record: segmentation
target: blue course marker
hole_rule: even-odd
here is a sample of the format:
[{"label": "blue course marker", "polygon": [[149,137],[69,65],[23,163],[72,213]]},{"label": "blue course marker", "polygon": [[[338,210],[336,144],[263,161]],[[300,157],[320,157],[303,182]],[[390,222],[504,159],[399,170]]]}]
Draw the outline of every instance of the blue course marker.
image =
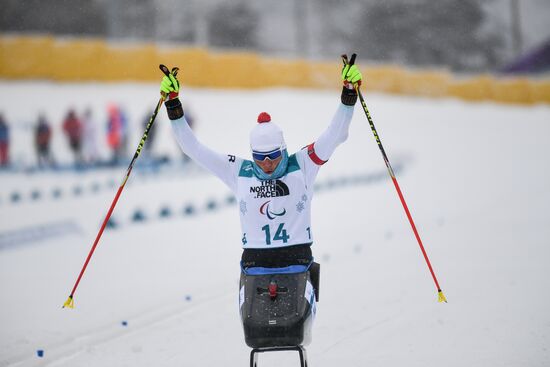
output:
[{"label": "blue course marker", "polygon": [[118,222],[113,218],[115,217],[111,217],[107,223],[106,226],[107,229],[115,229],[119,227]]},{"label": "blue course marker", "polygon": [[52,196],[57,199],[58,197],[59,199],[62,195],[62,190],[59,188],[55,188],[52,192]]},{"label": "blue course marker", "polygon": [[76,196],[80,196],[83,192],[83,190],[81,186],[78,185],[73,188],[73,194]]},{"label": "blue course marker", "polygon": [[184,211],[184,215],[188,215],[189,216],[195,214],[195,209],[193,205],[189,204],[185,206]]},{"label": "blue course marker", "polygon": [[20,193],[16,192],[13,192],[10,197],[11,201],[11,202],[15,203],[20,201],[21,200],[21,196]]},{"label": "blue course marker", "polygon": [[93,193],[97,193],[100,189],[100,184],[98,182],[94,182],[91,186],[91,190]]},{"label": "blue course marker", "polygon": [[172,214],[172,212],[170,208],[168,207],[162,207],[159,213],[159,216],[162,218],[166,218],[171,216]]},{"label": "blue course marker", "polygon": [[41,192],[38,190],[36,189],[31,192],[31,198],[33,201],[37,200],[41,198]]},{"label": "blue course marker", "polygon": [[137,222],[142,222],[146,220],[146,217],[144,213],[139,209],[137,209],[132,216],[132,221]]},{"label": "blue course marker", "polygon": [[212,199],[207,202],[207,206],[206,207],[208,211],[212,211],[216,209],[217,209],[217,204],[215,200],[213,199]]},{"label": "blue course marker", "polygon": [[40,349],[36,351],[38,357],[41,358],[44,356],[44,351]]}]

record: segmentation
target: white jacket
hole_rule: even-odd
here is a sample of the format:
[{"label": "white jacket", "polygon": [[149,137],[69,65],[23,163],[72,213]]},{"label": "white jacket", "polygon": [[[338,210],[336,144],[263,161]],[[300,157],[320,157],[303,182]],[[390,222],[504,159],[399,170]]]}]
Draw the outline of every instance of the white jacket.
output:
[{"label": "white jacket", "polygon": [[223,181],[236,196],[239,206],[243,248],[271,248],[313,243],[310,219],[311,200],[313,196],[313,184],[321,165],[329,159],[336,147],[347,139],[349,128],[353,113],[353,106],[340,105],[326,131],[312,144],[289,156],[286,174],[275,180],[260,180],[253,173],[252,161],[230,155],[217,153],[199,142],[184,117],[171,122],[176,139],[184,153]]}]

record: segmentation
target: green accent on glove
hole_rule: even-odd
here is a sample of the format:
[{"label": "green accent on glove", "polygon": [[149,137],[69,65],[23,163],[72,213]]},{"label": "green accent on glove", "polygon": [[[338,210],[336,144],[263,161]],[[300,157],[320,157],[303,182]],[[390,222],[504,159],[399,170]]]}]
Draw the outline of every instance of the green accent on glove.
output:
[{"label": "green accent on glove", "polygon": [[170,73],[169,76],[164,76],[161,83],[160,88],[161,93],[168,94],[172,92],[175,93],[179,93],[179,83],[172,73]]},{"label": "green accent on glove", "polygon": [[349,83],[355,84],[362,80],[362,75],[356,65],[351,65],[347,64],[343,67],[342,72],[342,80],[346,82],[351,82]]}]

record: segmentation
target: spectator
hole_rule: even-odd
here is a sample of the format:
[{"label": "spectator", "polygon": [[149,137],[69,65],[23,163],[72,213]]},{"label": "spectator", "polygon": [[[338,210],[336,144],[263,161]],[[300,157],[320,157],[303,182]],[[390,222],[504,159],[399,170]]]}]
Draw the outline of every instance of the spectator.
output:
[{"label": "spectator", "polygon": [[82,123],[77,117],[74,109],[70,109],[64,121],[63,125],[63,129],[69,141],[70,147],[74,155],[76,165],[81,165],[83,161],[82,154]]},{"label": "spectator", "polygon": [[127,138],[126,134],[127,130],[127,121],[125,116],[121,109],[115,105],[112,104],[108,106],[107,138],[107,142],[112,151],[112,164],[116,164],[120,162],[125,152]]},{"label": "spectator", "polygon": [[91,109],[87,108],[84,113],[82,120],[83,128],[83,155],[85,162],[89,165],[93,165],[97,163],[98,157],[98,150],[96,142],[97,135],[97,131],[95,122],[93,119],[93,114]]},{"label": "spectator", "polygon": [[0,113],[0,167],[7,167],[9,163],[9,128],[4,118],[3,114]]},{"label": "spectator", "polygon": [[53,166],[54,163],[51,155],[50,148],[51,136],[52,134],[50,125],[44,115],[40,113],[37,124],[35,128],[35,146],[37,153],[38,165],[41,169],[46,166]]}]

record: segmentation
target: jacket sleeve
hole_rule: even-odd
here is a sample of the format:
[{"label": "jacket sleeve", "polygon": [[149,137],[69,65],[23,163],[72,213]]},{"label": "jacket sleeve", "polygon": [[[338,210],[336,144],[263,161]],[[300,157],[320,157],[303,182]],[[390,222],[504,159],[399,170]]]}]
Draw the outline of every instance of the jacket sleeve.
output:
[{"label": "jacket sleeve", "polygon": [[307,185],[312,185],[318,173],[320,166],[327,162],[333,153],[337,146],[344,142],[348,136],[349,128],[353,113],[354,107],[340,104],[328,127],[315,142],[302,149],[297,155],[304,172]]},{"label": "jacket sleeve", "polygon": [[349,128],[353,113],[354,107],[340,104],[329,126],[313,144],[314,151],[316,155],[323,163],[329,160],[337,146],[346,141],[349,133]]},{"label": "jacket sleeve", "polygon": [[225,155],[216,152],[204,145],[198,140],[186,120],[184,115],[180,118],[175,120],[171,120],[172,129],[178,144],[183,152],[200,165],[219,178],[235,193],[237,192],[237,176],[240,164],[243,159],[238,159],[232,155]]}]

